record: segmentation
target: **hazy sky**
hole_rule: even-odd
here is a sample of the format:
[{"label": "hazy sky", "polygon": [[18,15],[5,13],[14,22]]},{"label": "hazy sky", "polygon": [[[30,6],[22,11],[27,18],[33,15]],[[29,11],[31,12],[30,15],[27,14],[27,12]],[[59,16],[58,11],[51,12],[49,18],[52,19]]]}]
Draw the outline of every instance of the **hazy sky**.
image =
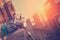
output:
[{"label": "hazy sky", "polygon": [[16,11],[16,13],[20,13],[26,18],[30,17],[35,13],[40,10],[41,5],[47,0],[12,0],[14,6]]}]

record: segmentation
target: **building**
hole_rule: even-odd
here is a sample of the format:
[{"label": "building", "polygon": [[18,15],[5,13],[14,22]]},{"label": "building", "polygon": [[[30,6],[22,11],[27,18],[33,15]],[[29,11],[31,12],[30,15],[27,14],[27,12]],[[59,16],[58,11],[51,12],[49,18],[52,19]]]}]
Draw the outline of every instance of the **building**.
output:
[{"label": "building", "polygon": [[2,19],[4,20],[2,21],[0,20],[2,23],[5,22],[6,22],[13,19],[13,15],[15,14],[15,10],[12,3],[12,0],[0,0],[0,13],[2,17],[3,18],[0,17]]}]

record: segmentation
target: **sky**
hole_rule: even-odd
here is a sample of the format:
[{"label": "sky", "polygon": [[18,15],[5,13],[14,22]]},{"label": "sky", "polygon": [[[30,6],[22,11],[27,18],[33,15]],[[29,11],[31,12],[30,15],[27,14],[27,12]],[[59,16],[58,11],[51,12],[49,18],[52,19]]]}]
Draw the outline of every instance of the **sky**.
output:
[{"label": "sky", "polygon": [[12,2],[15,8],[16,12],[16,13],[21,14],[26,18],[28,18],[32,16],[34,14],[39,11],[42,4],[48,0],[12,0]]}]

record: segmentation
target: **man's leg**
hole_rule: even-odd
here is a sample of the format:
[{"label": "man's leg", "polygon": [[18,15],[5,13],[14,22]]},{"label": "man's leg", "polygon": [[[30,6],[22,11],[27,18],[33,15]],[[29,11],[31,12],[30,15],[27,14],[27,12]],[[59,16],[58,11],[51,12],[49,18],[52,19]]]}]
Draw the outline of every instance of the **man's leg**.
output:
[{"label": "man's leg", "polygon": [[4,40],[6,40],[7,36],[6,37],[5,35]]},{"label": "man's leg", "polygon": [[1,37],[1,40],[4,40],[4,37]]},{"label": "man's leg", "polygon": [[3,40],[1,38],[0,36],[0,40]]},{"label": "man's leg", "polygon": [[1,40],[6,40],[6,36],[2,37],[1,36]]}]

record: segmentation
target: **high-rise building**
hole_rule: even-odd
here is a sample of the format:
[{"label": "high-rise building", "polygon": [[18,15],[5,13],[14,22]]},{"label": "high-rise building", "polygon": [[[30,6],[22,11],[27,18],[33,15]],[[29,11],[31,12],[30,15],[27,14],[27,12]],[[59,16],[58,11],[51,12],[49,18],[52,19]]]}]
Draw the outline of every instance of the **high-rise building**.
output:
[{"label": "high-rise building", "polygon": [[[15,14],[15,9],[14,9],[14,6],[13,7],[12,0],[0,0],[0,14],[1,14],[2,18],[0,17],[0,19],[2,19],[3,18],[4,20],[2,21],[2,24],[3,22],[6,22],[13,19],[13,15]],[[1,21],[1,20],[0,20]]]}]

